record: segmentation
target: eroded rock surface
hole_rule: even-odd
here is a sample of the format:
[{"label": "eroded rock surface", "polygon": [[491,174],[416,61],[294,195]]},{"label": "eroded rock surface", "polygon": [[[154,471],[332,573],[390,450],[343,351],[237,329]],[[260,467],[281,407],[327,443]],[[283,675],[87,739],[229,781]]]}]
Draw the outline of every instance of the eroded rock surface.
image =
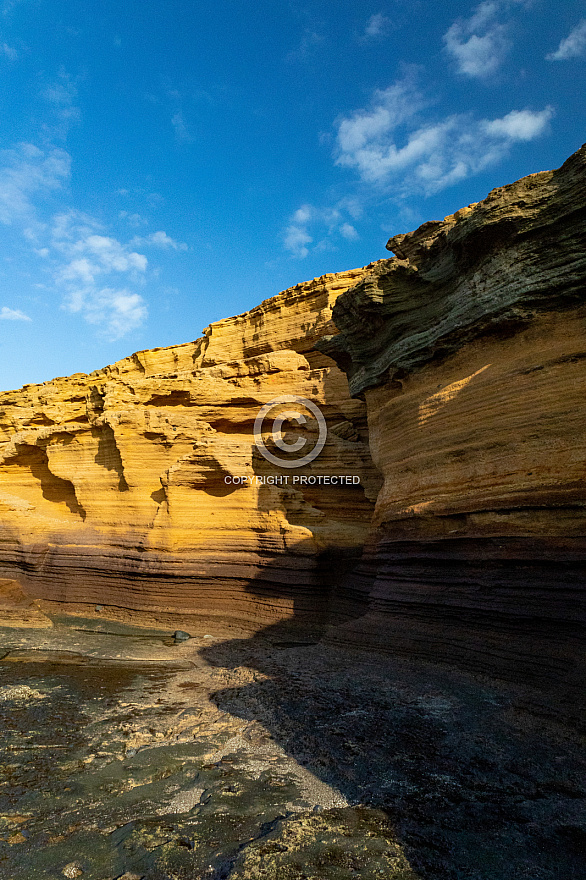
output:
[{"label": "eroded rock surface", "polygon": [[[184,345],[141,352],[91,375],[79,374],[0,395],[0,571],[13,580],[49,614],[65,612],[98,616],[205,632],[211,619],[217,627],[234,625],[252,629],[296,615],[318,630],[331,580],[362,549],[380,482],[368,451],[364,403],[350,398],[346,377],[329,358],[313,350],[318,337],[332,332],[331,307],[339,294],[360,279],[368,267],[303,283],[265,302],[248,313],[212,324],[201,339]],[[340,485],[322,493],[312,486],[264,485],[257,478],[291,473],[267,463],[254,446],[253,424],[262,405],[281,395],[303,396],[321,406],[330,431],[318,464],[296,470],[295,474],[358,474],[361,485]],[[19,614],[17,606],[3,608],[5,623]],[[316,422],[307,422],[307,438],[318,436]],[[229,482],[234,477],[247,479],[244,485]]]},{"label": "eroded rock surface", "polygon": [[383,478],[364,561],[346,590],[350,604],[360,616],[330,636],[410,656],[437,658],[471,669],[538,684],[566,701],[566,709],[578,715],[575,699],[583,699],[586,562],[586,247],[586,151],[584,147],[556,171],[535,174],[492,192],[484,201],[388,242],[397,257],[379,264],[336,302],[332,316],[341,333],[322,345],[349,373],[351,390],[367,401],[370,449]]},{"label": "eroded rock surface", "polygon": [[4,635],[10,652],[0,663],[0,879],[37,880],[61,877],[66,866],[77,862],[87,880],[307,880],[517,880],[521,877],[555,880],[583,877],[585,831],[585,760],[579,738],[525,710],[523,690],[481,681],[452,669],[321,645],[279,648],[259,634],[247,639],[193,639],[177,647],[135,631],[113,637],[56,627],[51,630],[12,630]]},{"label": "eroded rock surface", "polygon": [[[288,620],[311,642],[328,628],[328,639],[378,651],[442,661],[543,687],[574,717],[583,691],[586,558],[586,302],[586,147],[555,171],[538,173],[492,192],[485,200],[388,242],[397,257],[296,286],[242,315],[212,324],[195,343],[140,353],[90,375],[78,375],[0,395],[0,573],[5,579],[3,619],[10,624],[33,598],[41,611],[26,611],[35,626],[66,611],[86,626],[88,617],[158,626],[194,634],[260,630],[284,642]],[[361,485],[315,486],[260,484],[258,478],[291,473],[268,463],[254,446],[253,425],[261,406],[281,395],[298,395],[319,404],[328,422],[328,440],[321,455],[296,475],[358,474]],[[310,419],[299,431],[314,443],[318,424]]]}]

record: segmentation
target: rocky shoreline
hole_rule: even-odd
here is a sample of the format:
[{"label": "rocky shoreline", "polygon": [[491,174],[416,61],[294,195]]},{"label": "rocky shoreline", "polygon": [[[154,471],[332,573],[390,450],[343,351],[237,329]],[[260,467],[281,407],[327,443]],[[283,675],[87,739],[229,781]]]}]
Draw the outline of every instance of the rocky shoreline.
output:
[{"label": "rocky shoreline", "polygon": [[3,733],[0,742],[0,877],[13,880],[75,876],[96,880],[138,877],[148,880],[221,880],[346,880],[350,878],[511,880],[526,876],[536,880],[578,880],[582,875],[586,842],[583,737],[535,713],[535,700],[524,691],[427,663],[396,660],[318,644],[300,644],[258,636],[252,639],[199,638],[177,643],[169,633],[126,630],[123,634],[93,633],[57,626],[50,630],[2,630],[0,705]]},{"label": "rocky shoreline", "polygon": [[[493,191],[482,201],[388,242],[396,257],[298,284],[241,315],[214,322],[193,342],[138,353],[100,370],[0,394],[0,880],[83,877],[93,880],[556,880],[583,880],[586,850],[584,729],[586,536],[586,336],[586,145],[555,171],[540,172]],[[269,411],[276,417],[259,442],[257,424]],[[286,409],[292,401],[306,406],[306,418]],[[305,445],[318,453],[296,460],[295,451]],[[282,478],[293,466],[300,480]]]}]

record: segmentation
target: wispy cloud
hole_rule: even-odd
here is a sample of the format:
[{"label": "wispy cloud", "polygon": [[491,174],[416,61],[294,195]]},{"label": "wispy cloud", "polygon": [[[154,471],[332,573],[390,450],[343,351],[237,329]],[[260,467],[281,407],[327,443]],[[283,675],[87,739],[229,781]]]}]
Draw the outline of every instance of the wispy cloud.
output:
[{"label": "wispy cloud", "polygon": [[44,88],[41,95],[52,110],[54,121],[44,126],[46,134],[53,140],[65,140],[72,124],[81,118],[81,110],[75,103],[78,93],[77,88],[66,71],[62,69],[56,80],[51,83]]},{"label": "wispy cloud", "polygon": [[18,53],[16,49],[4,42],[0,44],[0,54],[12,61],[18,59]]},{"label": "wispy cloud", "polygon": [[[129,225],[135,228],[148,225],[148,220],[137,213],[130,213],[125,210],[121,210],[118,215],[121,220],[125,220]],[[118,194],[127,194],[128,190],[120,190]]]},{"label": "wispy cloud", "polygon": [[313,242],[313,237],[309,234],[306,224],[292,223],[286,228],[284,236],[284,247],[294,256],[302,259],[308,256],[309,251],[307,246]]},{"label": "wispy cloud", "polygon": [[353,240],[358,240],[359,236],[357,231],[353,225],[345,221],[340,228],[340,234],[346,239],[350,241]]},{"label": "wispy cloud", "polygon": [[178,110],[171,116],[171,123],[178,141],[186,142],[190,140],[191,136],[183,114],[182,110]]},{"label": "wispy cloud", "polygon": [[54,148],[43,151],[31,143],[20,143],[15,149],[0,151],[0,222],[9,225],[16,223],[36,223],[36,209],[33,199],[42,198],[52,191],[59,189],[69,179],[71,162],[69,154],[64,149]]},{"label": "wispy cloud", "polygon": [[309,27],[305,29],[301,39],[297,47],[288,53],[285,60],[288,62],[293,62],[304,61],[315,52],[318,47],[324,42],[324,37],[318,33],[315,29]]},{"label": "wispy cloud", "polygon": [[375,92],[370,106],[338,121],[335,157],[336,164],[356,169],[362,182],[375,187],[385,187],[392,183],[402,195],[416,193],[431,194],[466,178],[503,159],[516,142],[527,142],[543,134],[553,114],[552,106],[536,111],[528,109],[514,110],[500,119],[474,119],[470,114],[454,114],[433,122],[420,120],[419,111],[425,104],[425,99],[416,88],[412,75],[386,89]]},{"label": "wispy cloud", "polygon": [[84,319],[89,323],[100,326],[103,335],[111,341],[121,338],[144,323],[148,313],[147,305],[140,295],[125,288],[109,288],[105,287],[96,289],[90,298],[85,299],[83,305],[79,309],[72,306],[71,311],[83,310]]},{"label": "wispy cloud", "polygon": [[543,110],[535,112],[530,110],[512,111],[503,117],[490,121],[484,120],[479,123],[480,129],[486,133],[489,137],[502,138],[511,142],[531,141],[542,134],[553,115],[553,108],[549,106]]},{"label": "wispy cloud", "polygon": [[433,105],[417,84],[418,69],[410,68],[404,77],[386,88],[375,91],[369,105],[335,121],[336,133],[333,158],[336,165],[353,169],[358,176],[349,194],[328,208],[303,203],[290,217],[282,236],[283,244],[292,256],[301,259],[316,251],[335,248],[344,238],[348,243],[359,238],[359,220],[367,205],[373,206],[391,197],[399,210],[408,206],[408,199],[431,195],[474,175],[504,159],[516,144],[528,143],[544,134],[554,114],[554,107],[514,109],[502,116],[494,118],[476,118],[471,114],[456,113],[442,116],[433,110]]},{"label": "wispy cloud", "polygon": [[[107,227],[95,218],[68,207],[57,212],[47,196],[57,196],[69,180],[71,162],[70,153],[56,146],[43,150],[31,143],[21,143],[12,149],[0,151],[0,223],[12,226],[21,233],[24,247],[29,258],[35,255],[43,261],[43,270],[51,276],[52,284],[43,288],[59,294],[63,307],[99,328],[102,335],[109,339],[120,338],[140,326],[147,317],[147,304],[136,288],[142,288],[153,273],[143,249],[153,248],[179,252],[187,250],[187,245],[174,239],[162,230],[125,242],[112,235]],[[59,83],[45,94],[46,99],[66,107],[73,91]],[[20,311],[3,306],[0,312],[2,320],[31,320]],[[135,227],[146,223],[140,215],[121,212],[119,217]]]},{"label": "wispy cloud", "polygon": [[[296,258],[303,259],[308,256],[310,250],[316,251],[331,250],[335,249],[335,240],[341,236],[349,241],[358,239],[359,235],[354,226],[344,219],[344,213],[352,215],[347,200],[341,200],[332,207],[321,208],[308,204],[304,204],[294,212],[283,234],[283,242],[286,249]],[[314,240],[319,234],[319,241]],[[353,211],[356,216],[359,212]]]},{"label": "wispy cloud", "polygon": [[387,30],[389,23],[388,17],[381,13],[379,13],[371,16],[368,20],[365,27],[363,36],[367,38],[375,38],[383,35]]},{"label": "wispy cloud", "polygon": [[142,237],[136,236],[126,244],[110,234],[93,218],[73,209],[56,215],[53,219],[49,252],[52,260],[54,284],[64,294],[64,307],[71,312],[80,314],[87,322],[100,326],[102,334],[109,339],[117,339],[140,326],[147,317],[148,309],[145,300],[133,287],[143,287],[146,281],[149,264],[147,256],[135,249],[152,247],[184,252],[188,247],[185,243],[177,241],[161,230]]},{"label": "wispy cloud", "polygon": [[188,245],[183,242],[179,242],[168,236],[166,232],[162,231],[157,231],[145,237],[135,237],[129,244],[134,247],[139,246],[150,245],[164,249],[172,249],[178,251],[188,251]]},{"label": "wispy cloud", "polygon": [[460,18],[453,23],[443,37],[445,49],[455,62],[459,73],[472,78],[485,78],[494,73],[502,64],[511,46],[508,34],[509,26],[498,19],[510,4],[507,0],[485,0],[475,8],[471,18]]},{"label": "wispy cloud", "polygon": [[557,50],[551,53],[546,56],[547,60],[554,61],[561,61],[586,56],[586,19],[581,19],[579,23],[575,26],[567,37],[561,40]]},{"label": "wispy cloud", "polygon": [[2,7],[2,11],[4,15],[8,15],[14,7],[18,5],[23,0],[4,0]]},{"label": "wispy cloud", "polygon": [[[50,124],[41,125],[42,140],[51,145],[41,149],[34,143],[20,143],[11,149],[0,151],[0,224],[12,226],[21,236],[23,258],[37,260],[46,282],[35,286],[46,291],[46,296],[58,296],[62,307],[78,315],[87,322],[98,327],[101,335],[109,339],[120,338],[141,325],[147,316],[147,304],[140,291],[158,270],[150,267],[145,250],[187,251],[187,245],[174,239],[162,230],[128,241],[115,237],[108,226],[99,220],[68,205],[66,185],[71,175],[71,158],[68,151],[54,144],[66,138],[71,122],[79,117],[79,109],[76,105],[77,87],[63,69],[58,76],[43,88],[40,95],[50,112]],[[139,214],[122,211],[118,216],[136,229],[148,223]],[[5,306],[0,309],[0,319],[30,321],[24,313]],[[151,203],[161,200],[157,194],[141,193]]]},{"label": "wispy cloud", "polygon": [[30,322],[32,319],[21,311],[12,309],[5,306],[0,309],[0,320],[23,321]]},{"label": "wispy cloud", "polygon": [[147,257],[131,249],[112,236],[104,235],[101,225],[92,218],[72,210],[55,216],[53,220],[50,251],[53,257],[53,273],[55,285],[64,295],[64,307],[71,312],[78,313],[91,324],[100,325],[103,335],[110,339],[117,339],[139,326],[147,316],[147,307],[143,297],[128,288],[128,283],[141,284],[148,266]]}]

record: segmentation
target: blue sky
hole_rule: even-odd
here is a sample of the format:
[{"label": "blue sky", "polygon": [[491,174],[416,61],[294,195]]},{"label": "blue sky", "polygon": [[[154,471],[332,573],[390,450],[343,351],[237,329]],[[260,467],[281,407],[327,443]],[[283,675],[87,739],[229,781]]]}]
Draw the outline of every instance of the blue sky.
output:
[{"label": "blue sky", "polygon": [[408,231],[484,197],[490,189],[535,171],[557,167],[584,142],[586,7],[584,0],[561,0],[555,6],[542,0],[445,0],[440,4],[425,0],[269,2],[265,0],[142,1],[0,0],[0,320],[0,390],[98,368],[140,349],[181,343],[198,337],[207,323],[245,310],[282,289],[321,274],[359,266],[388,255],[384,247],[389,235]]}]

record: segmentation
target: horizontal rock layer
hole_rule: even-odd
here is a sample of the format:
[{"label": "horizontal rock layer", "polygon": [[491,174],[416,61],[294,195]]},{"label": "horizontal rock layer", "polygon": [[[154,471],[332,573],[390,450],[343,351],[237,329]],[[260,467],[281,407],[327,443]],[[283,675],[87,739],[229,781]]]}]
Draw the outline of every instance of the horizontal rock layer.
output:
[{"label": "horizontal rock layer", "polygon": [[[329,358],[313,350],[317,338],[334,330],[330,310],[337,296],[365,273],[362,269],[323,277],[281,293],[246,314],[212,324],[197,342],[140,353],[89,375],[80,374],[0,395],[0,573],[14,580],[49,614],[70,613],[103,617],[195,629],[236,624],[251,629],[296,615],[316,626],[325,607],[327,585],[339,567],[360,553],[370,522],[380,480],[368,453],[364,402],[350,399],[346,378]],[[326,445],[316,462],[296,470],[273,466],[262,457],[254,444],[253,425],[262,405],[283,394],[308,398],[322,409],[329,429]],[[361,482],[327,487],[292,485],[292,476],[358,476]],[[315,442],[319,426],[309,418],[303,429],[309,449]],[[289,485],[263,485],[260,478],[289,475]],[[4,607],[4,621],[15,617]],[[248,482],[234,485],[234,477]]]},{"label": "horizontal rock layer", "polygon": [[[26,617],[32,627],[64,613],[216,633],[237,628],[280,638],[290,623],[312,638],[325,630],[332,641],[449,663],[541,687],[572,713],[583,690],[586,562],[586,300],[586,149],[582,149],[557,171],[539,173],[492,192],[486,200],[389,242],[397,257],[296,286],[240,316],[213,323],[195,343],[138,353],[106,369],[0,394],[0,622]],[[268,463],[254,444],[254,422],[262,406],[283,394],[302,397],[320,406],[329,427],[324,449],[314,462],[296,470]],[[263,484],[258,478],[355,475],[361,485]],[[320,427],[308,411],[305,424],[284,436],[315,444]]]},{"label": "horizontal rock layer", "polygon": [[557,171],[537,174],[492,192],[485,201],[388,243],[398,257],[382,263],[339,298],[332,313],[340,334],[322,344],[349,371],[351,388],[367,402],[370,450],[383,478],[364,561],[346,589],[346,613],[362,615],[333,632],[330,637],[393,650],[404,655],[440,659],[517,680],[529,681],[565,694],[569,706],[586,683],[584,653],[586,614],[586,151],[584,147]]},{"label": "horizontal rock layer", "polygon": [[460,349],[466,343],[485,333],[514,334],[539,312],[578,306],[584,302],[586,201],[585,148],[580,149],[557,171],[538,173],[492,191],[484,201],[464,208],[441,221],[427,223],[411,234],[394,236],[386,246],[397,255],[394,259],[378,262],[351,291],[339,300],[334,318],[341,334],[319,347],[342,360],[349,374],[351,391],[355,394],[381,383],[399,371],[411,369]]}]

